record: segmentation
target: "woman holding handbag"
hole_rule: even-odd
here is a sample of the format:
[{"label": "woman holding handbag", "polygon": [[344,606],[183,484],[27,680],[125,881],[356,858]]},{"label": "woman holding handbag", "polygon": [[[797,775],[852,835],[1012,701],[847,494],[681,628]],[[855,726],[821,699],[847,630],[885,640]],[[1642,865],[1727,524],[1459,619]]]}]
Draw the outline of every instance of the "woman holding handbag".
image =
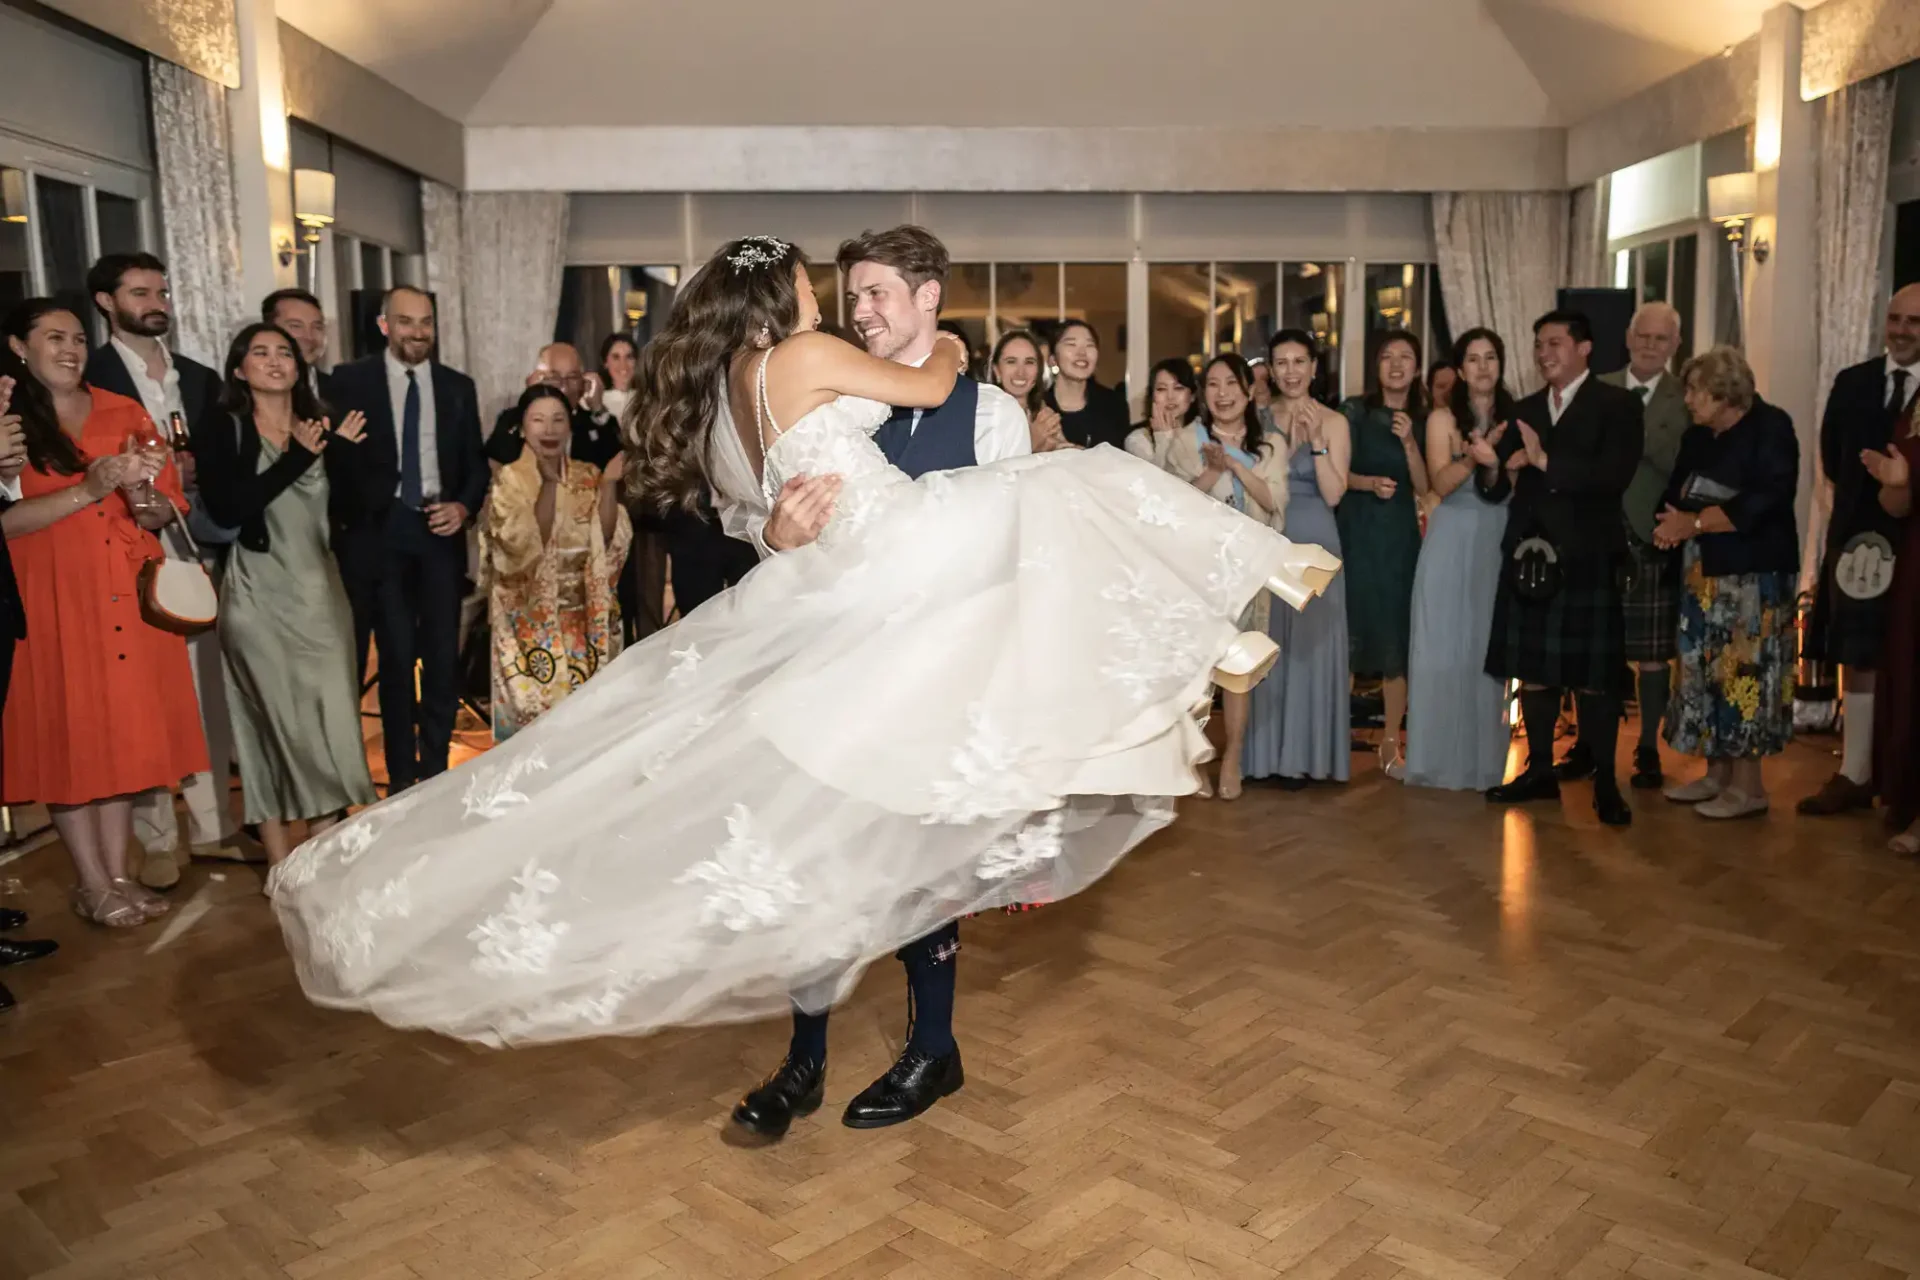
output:
[{"label": "woman holding handbag", "polygon": [[15,654],[15,675],[4,715],[4,767],[0,797],[6,804],[45,803],[76,868],[73,910],[102,926],[131,927],[166,913],[167,904],[127,876],[132,797],[209,767],[184,638],[148,623],[142,608],[141,569],[164,556],[154,531],[176,520],[185,506],[177,475],[144,408],[134,401],[85,385],[87,337],[79,318],[62,304],[43,298],[22,302],[4,320],[0,375],[13,378],[12,403],[26,435],[29,463],[20,476],[22,497],[1,516],[31,628]]},{"label": "woman holding handbag", "polygon": [[225,567],[220,625],[224,666],[247,822],[258,823],[271,865],[283,860],[295,847],[293,824],[304,822],[308,835],[318,835],[355,807],[375,800],[360,725],[351,614],[329,538],[329,483],[363,438],[365,417],[356,410],[334,430],[313,390],[298,345],[278,326],[255,322],[241,331],[228,350],[221,401],[231,430],[202,432],[195,444],[202,502],[215,522],[240,530]]}]

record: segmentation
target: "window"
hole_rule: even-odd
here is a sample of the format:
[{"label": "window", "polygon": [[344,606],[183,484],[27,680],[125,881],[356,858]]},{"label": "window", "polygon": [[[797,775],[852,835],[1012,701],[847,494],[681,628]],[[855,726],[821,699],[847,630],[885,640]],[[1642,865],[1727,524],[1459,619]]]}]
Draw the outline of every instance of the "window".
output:
[{"label": "window", "polygon": [[1110,387],[1124,387],[1126,382],[1127,302],[1127,268],[1123,263],[1107,264],[1065,264],[1062,269],[1063,294],[1061,319],[1081,319],[1092,325],[1099,337],[1099,359],[1095,373],[1095,381]]},{"label": "window", "polygon": [[84,189],[75,184],[41,175],[36,181],[36,210],[39,216],[39,233],[45,289],[49,295],[65,304],[88,325],[96,344],[106,336],[86,292],[85,278],[93,257],[90,251]]},{"label": "window", "polygon": [[1428,309],[1426,303],[1426,267],[1418,264],[1371,264],[1366,268],[1365,289],[1367,311],[1368,353],[1371,358],[1374,335],[1391,330],[1406,330],[1420,338],[1423,350],[1428,346],[1428,336],[1424,331]]},{"label": "window", "polygon": [[953,264],[950,272],[943,301],[942,319],[965,334],[974,359],[969,371],[977,376],[986,377],[984,362],[990,354],[993,336],[989,331],[989,320],[992,307],[992,265],[984,263]]},{"label": "window", "polygon": [[0,309],[9,309],[33,293],[29,211],[27,197],[27,174],[19,169],[0,167]]},{"label": "window", "polygon": [[1148,267],[1148,339],[1149,365],[1168,359],[1183,358],[1197,362],[1206,359],[1211,302],[1210,264],[1154,264]]},{"label": "window", "polygon": [[841,328],[842,292],[838,267],[831,263],[812,263],[808,269],[809,279],[821,317],[822,327],[831,331],[837,331]]},{"label": "window", "polygon": [[[1681,315],[1681,342],[1675,362],[1684,362],[1696,351],[1701,336],[1697,331],[1697,291],[1699,284],[1699,234],[1691,233],[1655,239],[1615,251],[1613,287],[1632,291],[1637,303],[1670,302]],[[1713,333],[1717,341],[1738,343],[1738,315],[1727,294],[1732,285],[1729,273],[1714,291],[1716,298],[1728,304],[1719,308]]]},{"label": "window", "polygon": [[1214,354],[1229,352],[1237,353],[1253,363],[1265,359],[1269,337],[1275,332],[1278,313],[1278,273],[1274,263],[1218,264],[1213,264],[1213,337],[1211,349]]},{"label": "window", "polygon": [[1344,379],[1341,335],[1345,265],[1340,263],[1287,263],[1282,266],[1281,296],[1281,328],[1302,329],[1314,335],[1321,349],[1319,395],[1330,401],[1339,399],[1343,393]]},{"label": "window", "polygon": [[1002,333],[1012,328],[1034,329],[1050,342],[1060,317],[1061,289],[1061,269],[1058,263],[1028,264],[1002,264],[996,264],[993,271],[997,328]]},{"label": "window", "polygon": [[105,191],[94,191],[99,250],[101,254],[138,252],[143,246],[139,205],[136,200]]}]

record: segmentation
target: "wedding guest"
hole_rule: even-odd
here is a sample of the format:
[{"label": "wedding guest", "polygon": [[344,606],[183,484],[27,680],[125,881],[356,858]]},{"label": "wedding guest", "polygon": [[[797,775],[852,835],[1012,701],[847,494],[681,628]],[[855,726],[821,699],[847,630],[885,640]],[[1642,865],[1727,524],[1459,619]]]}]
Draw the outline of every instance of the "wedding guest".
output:
[{"label": "wedding guest", "polygon": [[1802,658],[1839,666],[1844,711],[1842,760],[1838,771],[1796,807],[1802,815],[1829,816],[1873,806],[1875,685],[1886,631],[1887,577],[1901,534],[1900,524],[1878,500],[1880,483],[1861,459],[1870,453],[1884,454],[1920,386],[1920,285],[1909,285],[1893,295],[1885,315],[1884,354],[1839,372],[1827,400],[1820,431],[1820,460],[1832,497],[1811,623],[1802,645]]},{"label": "wedding guest", "polygon": [[1502,561],[1501,543],[1508,515],[1503,505],[1482,495],[1474,483],[1470,443],[1481,440],[1499,441],[1510,428],[1516,405],[1505,379],[1506,348],[1502,339],[1490,329],[1474,328],[1457,338],[1448,364],[1436,367],[1459,370],[1446,402],[1435,406],[1425,427],[1425,458],[1430,488],[1437,497],[1419,553],[1413,589],[1409,659],[1406,778],[1408,785],[1481,792],[1502,782],[1511,743],[1505,684],[1484,672]]},{"label": "wedding guest", "polygon": [[1063,420],[1059,411],[1047,403],[1046,355],[1041,340],[1031,330],[1011,329],[1002,334],[994,347],[989,360],[989,381],[1007,392],[1017,401],[1029,420],[1033,452],[1045,452],[1074,447],[1063,434]]},{"label": "wedding guest", "polygon": [[[1263,433],[1253,401],[1253,378],[1249,366],[1240,355],[1229,353],[1217,356],[1204,368],[1202,411],[1198,419],[1176,434],[1187,439],[1169,452],[1166,469],[1260,523],[1281,529],[1288,497],[1285,455]],[[1243,792],[1243,755],[1250,715],[1250,694],[1223,690],[1224,732],[1217,793],[1223,801],[1236,800]],[[1270,631],[1270,593],[1260,592],[1238,621],[1239,630]]]},{"label": "wedding guest", "polygon": [[15,651],[16,674],[5,706],[0,804],[45,803],[77,873],[72,908],[86,919],[112,927],[130,927],[166,913],[167,903],[127,875],[133,798],[207,769],[207,758],[184,640],[144,621],[138,577],[141,566],[162,554],[154,531],[170,524],[187,505],[169,456],[141,404],[85,383],[86,333],[78,317],[54,300],[39,298],[20,303],[0,325],[6,340],[0,376],[13,378],[11,409],[20,416],[29,461],[18,477],[21,497],[0,514],[29,628]]},{"label": "wedding guest", "polygon": [[355,615],[356,641],[370,622],[377,636],[384,757],[392,793],[446,770],[457,709],[459,626],[467,557],[464,531],[486,497],[489,474],[480,434],[475,386],[470,378],[433,360],[435,321],[432,299],[419,289],[399,285],[383,298],[380,325],[388,345],[383,352],[342,366],[334,371],[335,411],[363,413],[367,435],[339,480],[343,498],[335,507],[341,533],[335,549]]},{"label": "wedding guest", "polygon": [[621,653],[622,639],[613,589],[631,542],[630,517],[618,500],[626,457],[618,453],[605,471],[570,456],[573,415],[569,401],[553,387],[537,386],[524,393],[518,406],[527,449],[496,478],[481,524],[483,572],[487,580],[493,661],[491,706],[495,741],[503,741],[563,699]]},{"label": "wedding guest", "polygon": [[[1432,406],[1441,407],[1451,404],[1454,390],[1460,378],[1460,372],[1450,360],[1442,359],[1434,362],[1429,368],[1426,381],[1427,403]],[[1459,350],[1457,340],[1454,350]]]},{"label": "wedding guest", "polygon": [[628,333],[617,332],[607,336],[600,346],[598,367],[601,388],[600,399],[602,405],[616,423],[624,422],[626,411],[634,396],[639,360],[639,347]]},{"label": "wedding guest", "polygon": [[[1316,780],[1346,782],[1350,775],[1351,715],[1345,572],[1301,612],[1286,607],[1269,610],[1269,635],[1280,645],[1280,660],[1253,692],[1244,762],[1245,777],[1277,777],[1286,789],[1299,789]],[[1334,509],[1347,489],[1351,446],[1347,419],[1311,396],[1319,371],[1318,348],[1310,333],[1290,328],[1276,333],[1269,346],[1269,363],[1277,392],[1271,410],[1282,435],[1275,443],[1286,464],[1285,533],[1294,541],[1318,544],[1336,556],[1343,554]]]},{"label": "wedding guest", "polygon": [[1095,328],[1085,320],[1069,319],[1062,324],[1054,337],[1052,353],[1056,376],[1045,392],[1045,403],[1061,417],[1061,434],[1069,444],[1085,448],[1103,443],[1121,448],[1132,425],[1124,393],[1097,383],[1094,376],[1098,366],[1100,341]]},{"label": "wedding guest", "polygon": [[345,473],[364,438],[365,416],[351,411],[335,431],[312,387],[304,354],[291,333],[258,322],[241,329],[228,351],[222,406],[235,429],[205,432],[196,449],[204,499],[213,518],[240,531],[224,569],[219,623],[247,823],[258,824],[270,864],[282,862],[297,844],[295,824],[304,824],[306,836],[319,835],[357,806],[375,801],[359,716],[359,688],[352,651],[352,616],[329,542],[329,496],[332,477]]},{"label": "wedding guest", "polygon": [[[568,342],[553,342],[539,350],[534,370],[527,375],[526,387],[549,386],[561,391],[573,410],[572,457],[603,468],[621,448],[619,420],[603,401],[604,389],[600,374],[585,372],[578,350]],[[523,446],[522,427],[517,404],[501,411],[485,444],[485,453],[491,462],[505,467],[521,457]]]},{"label": "wedding guest", "polygon": [[1419,383],[1422,360],[1418,337],[1397,329],[1380,337],[1375,357],[1373,385],[1364,396],[1349,398],[1341,408],[1350,425],[1352,454],[1347,490],[1336,511],[1344,553],[1351,670],[1355,676],[1380,678],[1385,709],[1384,730],[1379,756],[1383,773],[1398,780],[1406,772],[1400,739],[1407,708],[1407,670],[1414,577],[1420,550],[1419,499],[1426,492],[1428,480],[1421,438],[1414,425],[1425,422],[1426,408]]},{"label": "wedding guest", "polygon": [[1519,777],[1486,793],[1490,802],[1508,804],[1559,798],[1552,748],[1563,690],[1577,691],[1579,715],[1595,759],[1594,808],[1603,825],[1626,826],[1633,820],[1615,775],[1615,750],[1626,666],[1619,571],[1626,552],[1619,507],[1642,453],[1642,406],[1637,395],[1591,377],[1592,332],[1585,315],[1558,309],[1535,321],[1534,355],[1545,386],[1519,402],[1512,426],[1498,442],[1486,437],[1472,444],[1477,486],[1490,501],[1512,500],[1501,548],[1506,559],[1496,597],[1486,672],[1500,681],[1522,681],[1521,708],[1529,746],[1528,766]]},{"label": "wedding guest", "polygon": [[[190,442],[219,425],[220,375],[165,344],[172,328],[172,305],[165,265],[150,253],[104,255],[88,272],[87,285],[92,302],[109,327],[109,341],[93,351],[86,365],[87,384],[140,402],[155,425],[168,434],[177,414]],[[187,640],[191,674],[210,766],[177,784],[188,814],[188,852],[194,857],[232,861],[247,860],[258,851],[240,838],[230,794],[233,745],[218,633],[210,630]],[[133,814],[134,828],[145,853],[137,878],[150,888],[167,889],[180,880],[179,824],[171,785],[137,798]],[[233,533],[204,516],[189,450],[173,460],[189,505],[187,524],[203,562],[213,572]],[[171,525],[159,534],[167,557],[180,560],[196,558],[179,525]]]},{"label": "wedding guest", "polygon": [[[619,575],[617,596],[623,641],[628,646],[665,627],[668,621],[668,587],[671,563],[665,536],[646,526],[638,504],[628,503],[627,508],[633,531],[631,550]],[[640,349],[629,333],[617,332],[606,336],[599,350],[599,372],[602,388],[601,401],[622,440],[628,438],[625,426],[628,406],[634,401]]]},{"label": "wedding guest", "polygon": [[1913,476],[1920,467],[1920,437],[1911,400],[1888,446],[1882,451],[1863,450],[1861,460],[1879,485],[1878,500],[1884,511],[1902,525],[1903,538],[1895,559],[1893,584],[1889,591],[1880,688],[1876,697],[1875,779],[1893,835],[1888,848],[1906,856],[1920,855],[1920,519],[1913,519]]},{"label": "wedding guest", "polygon": [[1761,769],[1763,757],[1780,754],[1793,737],[1794,676],[1797,659],[1796,598],[1799,551],[1795,509],[1800,449],[1788,414],[1757,399],[1752,369],[1737,349],[1722,344],[1688,361],[1680,377],[1693,425],[1682,438],[1653,533],[1657,547],[1682,549],[1683,591],[1678,636],[1680,683],[1668,717],[1667,740],[1676,750],[1706,757],[1709,768],[1699,780],[1667,790],[1668,798],[1693,805],[1702,818],[1728,819],[1764,814],[1769,806]]},{"label": "wedding guest", "polygon": [[330,400],[330,377],[322,368],[327,358],[329,331],[324,311],[317,297],[304,289],[290,287],[273,291],[262,301],[261,322],[277,326],[295,341],[306,367],[306,379],[319,402],[325,407]]},{"label": "wedding guest", "polygon": [[[1623,500],[1629,563],[1623,606],[1626,655],[1635,668],[1640,721],[1631,786],[1655,790],[1664,783],[1657,746],[1671,691],[1671,662],[1676,656],[1682,590],[1679,558],[1653,544],[1653,529],[1683,438],[1694,421],[1685,402],[1681,383],[1668,369],[1681,341],[1681,318],[1676,308],[1662,302],[1644,304],[1632,318],[1627,335],[1630,363],[1627,369],[1603,375],[1601,381],[1633,391],[1644,405],[1645,440],[1639,466]],[[1563,782],[1592,776],[1594,762],[1585,744],[1578,741],[1555,771]]]},{"label": "wedding guest", "polygon": [[[1149,379],[1150,395],[1147,421],[1135,427],[1124,442],[1127,451],[1164,470],[1176,470],[1191,479],[1199,475],[1202,469],[1197,438],[1188,427],[1200,413],[1198,387],[1190,361],[1175,357],[1156,364]],[[1178,452],[1181,465],[1173,466],[1172,458]]]}]

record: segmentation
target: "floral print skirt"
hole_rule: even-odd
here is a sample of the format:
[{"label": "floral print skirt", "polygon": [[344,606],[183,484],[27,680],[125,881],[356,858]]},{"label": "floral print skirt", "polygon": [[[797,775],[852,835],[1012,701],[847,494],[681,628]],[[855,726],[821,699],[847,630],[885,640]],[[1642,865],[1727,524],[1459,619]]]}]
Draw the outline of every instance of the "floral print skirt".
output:
[{"label": "floral print skirt", "polygon": [[1795,574],[1784,572],[1707,576],[1701,567],[1697,545],[1690,542],[1685,551],[1678,642],[1679,678],[1667,720],[1667,741],[1677,751],[1710,758],[1750,758],[1781,753],[1792,738],[1796,648],[1795,613]]}]

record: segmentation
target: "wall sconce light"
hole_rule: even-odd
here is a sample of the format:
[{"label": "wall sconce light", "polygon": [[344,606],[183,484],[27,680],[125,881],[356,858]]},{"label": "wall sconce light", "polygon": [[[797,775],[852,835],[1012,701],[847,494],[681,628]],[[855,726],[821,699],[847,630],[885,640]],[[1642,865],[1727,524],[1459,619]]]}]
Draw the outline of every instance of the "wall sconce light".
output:
[{"label": "wall sconce light", "polygon": [[27,187],[27,175],[24,171],[15,169],[0,170],[0,221],[23,224],[29,220],[29,205]]},{"label": "wall sconce light", "polygon": [[281,266],[290,265],[297,254],[311,254],[321,239],[321,231],[335,221],[335,176],[329,171],[297,168],[293,174],[293,193],[294,217],[303,229],[304,248],[296,248],[291,241],[283,239],[279,245]]},{"label": "wall sconce light", "polygon": [[[1727,237],[1737,253],[1747,240],[1746,228],[1757,216],[1759,205],[1759,174],[1749,171],[1714,176],[1708,179],[1708,201],[1710,219],[1727,229]],[[1770,255],[1770,244],[1763,238],[1755,238],[1750,247],[1756,262],[1764,264]]]}]

